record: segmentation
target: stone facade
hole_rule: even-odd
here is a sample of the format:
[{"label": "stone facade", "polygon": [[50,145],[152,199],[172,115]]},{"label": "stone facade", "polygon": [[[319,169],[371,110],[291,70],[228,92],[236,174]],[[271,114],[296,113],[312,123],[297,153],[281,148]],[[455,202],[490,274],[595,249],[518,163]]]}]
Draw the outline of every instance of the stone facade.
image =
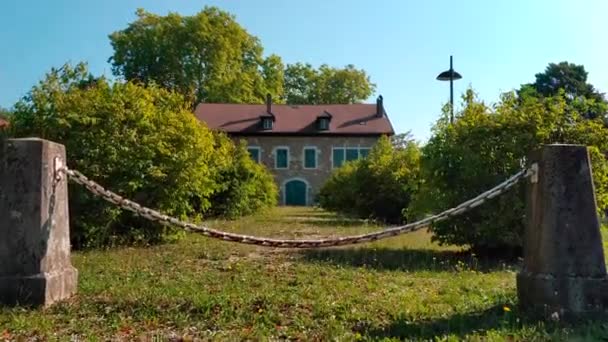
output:
[{"label": "stone facade", "polygon": [[[318,192],[333,170],[333,148],[371,148],[381,136],[234,136],[233,140],[246,140],[249,147],[259,148],[260,156],[260,162],[266,166],[273,174],[280,191],[279,204],[286,205],[286,184],[292,180],[300,180],[306,184],[306,205],[314,205],[315,197]],[[288,167],[284,169],[275,169],[275,152],[277,148],[288,147]],[[317,150],[316,168],[312,169],[304,168],[304,149],[313,147]]]}]

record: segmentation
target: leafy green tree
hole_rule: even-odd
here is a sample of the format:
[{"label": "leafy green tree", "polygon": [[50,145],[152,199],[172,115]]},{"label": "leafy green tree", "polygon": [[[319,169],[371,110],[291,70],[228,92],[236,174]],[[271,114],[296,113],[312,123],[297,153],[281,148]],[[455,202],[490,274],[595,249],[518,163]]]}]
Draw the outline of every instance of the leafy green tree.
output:
[{"label": "leafy green tree", "polygon": [[319,195],[319,202],[322,208],[362,218],[369,218],[396,223],[409,220],[409,214],[407,210],[419,186],[420,162],[420,148],[413,142],[409,142],[403,146],[394,147],[388,137],[382,137],[372,149],[367,158],[347,163],[335,171],[321,189]]},{"label": "leafy green tree", "polygon": [[309,64],[296,63],[287,65],[284,74],[285,99],[288,104],[312,104],[315,85],[314,81],[317,76],[317,71]]},{"label": "leafy green tree", "polygon": [[0,118],[6,119],[10,118],[9,117],[12,113],[12,111],[8,109],[1,107],[0,108]]},{"label": "leafy green tree", "polygon": [[[422,168],[425,180],[411,211],[413,216],[434,213],[451,208],[491,188],[521,169],[525,158],[533,151],[548,143],[571,143],[589,146],[593,164],[595,185],[599,212],[608,206],[608,164],[600,151],[606,151],[608,147],[608,131],[600,119],[588,120],[567,105],[566,97],[563,91],[552,97],[539,97],[522,94],[518,97],[513,93],[505,93],[494,107],[477,100],[473,91],[469,90],[463,97],[463,110],[457,115],[458,119],[452,124],[442,117],[434,127],[432,137],[423,149]],[[510,191],[462,215],[433,225],[434,239],[441,243],[468,246],[479,252],[502,250],[519,251],[522,244],[524,208],[524,185],[521,183]]]},{"label": "leafy green tree", "polygon": [[315,69],[309,64],[296,63],[288,65],[285,70],[285,86],[284,84],[286,102],[290,104],[348,104],[361,102],[369,97],[375,91],[375,84],[371,83],[370,78],[364,70],[357,69],[352,65],[348,65],[343,68],[334,68],[324,64],[319,67],[319,69]]},{"label": "leafy green tree", "polygon": [[410,147],[412,143],[415,143],[415,141],[412,134],[411,135],[411,131],[408,131],[404,133],[396,134],[390,137],[390,140],[394,148],[399,149],[404,149]]},{"label": "leafy green tree", "polygon": [[[226,165],[234,164],[234,146],[225,142],[220,144],[214,134],[193,116],[182,96],[156,86],[143,87],[130,82],[110,84],[106,79],[92,77],[83,63],[74,66],[68,65],[51,71],[25,98],[16,104],[12,123],[16,136],[36,136],[61,143],[66,146],[68,166],[82,172],[92,179],[125,197],[173,216],[197,220],[207,213],[235,212],[229,203],[224,203],[218,208],[213,208],[212,198],[226,189],[225,182],[242,182],[248,184],[246,180],[234,180],[229,177],[241,175],[225,174]],[[73,244],[77,247],[95,247],[128,244],[154,243],[177,237],[179,232],[174,228],[151,223],[94,196],[81,186],[69,186],[69,193]],[[276,193],[259,195],[259,191],[273,191],[254,184],[249,186],[246,200],[232,196],[240,208],[249,204],[248,211],[255,210],[263,202],[253,197],[276,196]],[[266,170],[252,168],[249,177],[269,177]],[[272,205],[271,201],[262,204]]]},{"label": "leafy green tree", "polygon": [[275,102],[283,102],[282,100],[284,96],[284,74],[285,68],[280,57],[276,55],[272,55],[263,60],[261,68],[263,84],[255,88],[261,90],[257,92],[257,97],[261,99],[265,99],[267,94],[272,94]]},{"label": "leafy green tree", "polygon": [[262,55],[263,49],[258,39],[250,34],[236,22],[234,16],[215,7],[205,7],[202,11],[192,16],[182,16],[176,13],[160,16],[138,9],[137,13],[138,19],[131,23],[125,29],[111,33],[110,38],[114,53],[110,60],[115,75],[121,76],[127,80],[141,82],[145,84],[155,83],[165,88],[179,92],[189,100],[195,102],[261,103],[264,99],[267,91],[276,98],[282,97],[282,87],[280,81],[283,67],[280,58],[274,55],[264,59]]},{"label": "leafy green tree", "polygon": [[608,112],[608,102],[602,93],[598,92],[592,84],[587,83],[587,78],[588,74],[583,65],[578,65],[565,61],[558,63],[550,63],[544,71],[535,75],[536,81],[531,84],[526,84],[521,87],[520,92],[527,95],[547,97],[556,96],[562,91],[567,104],[572,106],[576,111],[587,118],[605,117]]}]

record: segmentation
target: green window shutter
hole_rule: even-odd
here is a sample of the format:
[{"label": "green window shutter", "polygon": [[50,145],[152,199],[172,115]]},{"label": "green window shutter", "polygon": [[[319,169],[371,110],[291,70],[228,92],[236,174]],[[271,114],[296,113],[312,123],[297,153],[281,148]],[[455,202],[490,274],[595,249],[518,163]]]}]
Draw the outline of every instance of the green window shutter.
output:
[{"label": "green window shutter", "polygon": [[341,167],[344,161],[344,149],[335,149],[334,148],[332,157],[333,161],[333,167],[336,168]]},{"label": "green window shutter", "polygon": [[260,162],[260,150],[256,148],[248,148],[248,151],[252,159],[257,162]]},{"label": "green window shutter", "polygon": [[360,156],[360,158],[366,158],[368,156],[370,149],[368,148],[362,148],[359,150]]},{"label": "green window shutter", "polygon": [[308,148],[304,150],[305,157],[304,164],[305,169],[306,168],[315,168],[317,167],[316,154],[316,149],[312,148]]},{"label": "green window shutter", "polygon": [[348,161],[357,160],[359,157],[359,150],[356,148],[350,148],[346,149],[346,161]]},{"label": "green window shutter", "polygon": [[288,150],[286,149],[281,148],[276,150],[276,157],[275,164],[276,168],[288,168]]}]

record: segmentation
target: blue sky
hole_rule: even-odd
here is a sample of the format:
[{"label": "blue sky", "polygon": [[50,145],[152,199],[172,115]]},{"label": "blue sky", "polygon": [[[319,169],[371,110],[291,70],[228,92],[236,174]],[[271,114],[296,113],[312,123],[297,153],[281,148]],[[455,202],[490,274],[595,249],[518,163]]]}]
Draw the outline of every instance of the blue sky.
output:
[{"label": "blue sky", "polygon": [[366,70],[377,85],[377,91],[368,101],[373,101],[378,94],[383,94],[386,108],[396,130],[401,133],[410,129],[418,140],[426,140],[444,102],[449,98],[449,83],[434,80],[436,75],[449,67],[449,55],[453,53],[455,68],[464,78],[455,83],[455,95],[459,96],[470,84],[485,101],[494,102],[501,92],[510,90],[534,79],[534,74],[543,70],[549,62],[568,61],[584,65],[589,73],[589,81],[603,92],[608,92],[608,0],[564,1],[559,0],[461,1],[435,0],[430,1],[388,0],[367,1],[327,0],[289,1],[280,0],[233,1],[150,0],[146,1],[122,0],[87,1],[77,0],[6,0],[0,2],[0,106],[9,107],[29,90],[50,68],[68,62],[87,61],[95,74],[112,74],[107,59],[113,53],[108,38],[109,33],[123,28],[135,18],[135,11],[138,6],[160,15],[172,11],[186,15],[195,13],[207,5],[215,5],[236,15],[237,21],[252,34],[260,38],[267,54],[276,53],[287,63],[306,62],[317,66],[324,63],[334,66],[355,65]]}]

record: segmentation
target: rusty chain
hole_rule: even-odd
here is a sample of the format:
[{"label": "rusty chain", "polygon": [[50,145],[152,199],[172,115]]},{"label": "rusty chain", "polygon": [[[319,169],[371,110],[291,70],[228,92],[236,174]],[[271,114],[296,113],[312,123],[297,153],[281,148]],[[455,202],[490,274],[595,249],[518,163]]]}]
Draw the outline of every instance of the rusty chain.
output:
[{"label": "rusty chain", "polygon": [[199,233],[209,237],[231,242],[281,248],[308,248],[329,247],[365,243],[415,231],[433,224],[464,213],[507,191],[521,180],[536,174],[537,168],[535,164],[530,167],[523,169],[493,188],[455,207],[440,213],[415,222],[374,232],[359,235],[313,240],[300,240],[280,239],[251,236],[222,231],[207,227],[185,222],[163,214],[157,211],[140,205],[106,189],[97,183],[88,179],[85,175],[64,165],[60,165],[57,171],[66,173],[71,180],[83,186],[95,195],[124,209],[131,211],[140,216],[159,223],[178,226],[188,231]]}]

